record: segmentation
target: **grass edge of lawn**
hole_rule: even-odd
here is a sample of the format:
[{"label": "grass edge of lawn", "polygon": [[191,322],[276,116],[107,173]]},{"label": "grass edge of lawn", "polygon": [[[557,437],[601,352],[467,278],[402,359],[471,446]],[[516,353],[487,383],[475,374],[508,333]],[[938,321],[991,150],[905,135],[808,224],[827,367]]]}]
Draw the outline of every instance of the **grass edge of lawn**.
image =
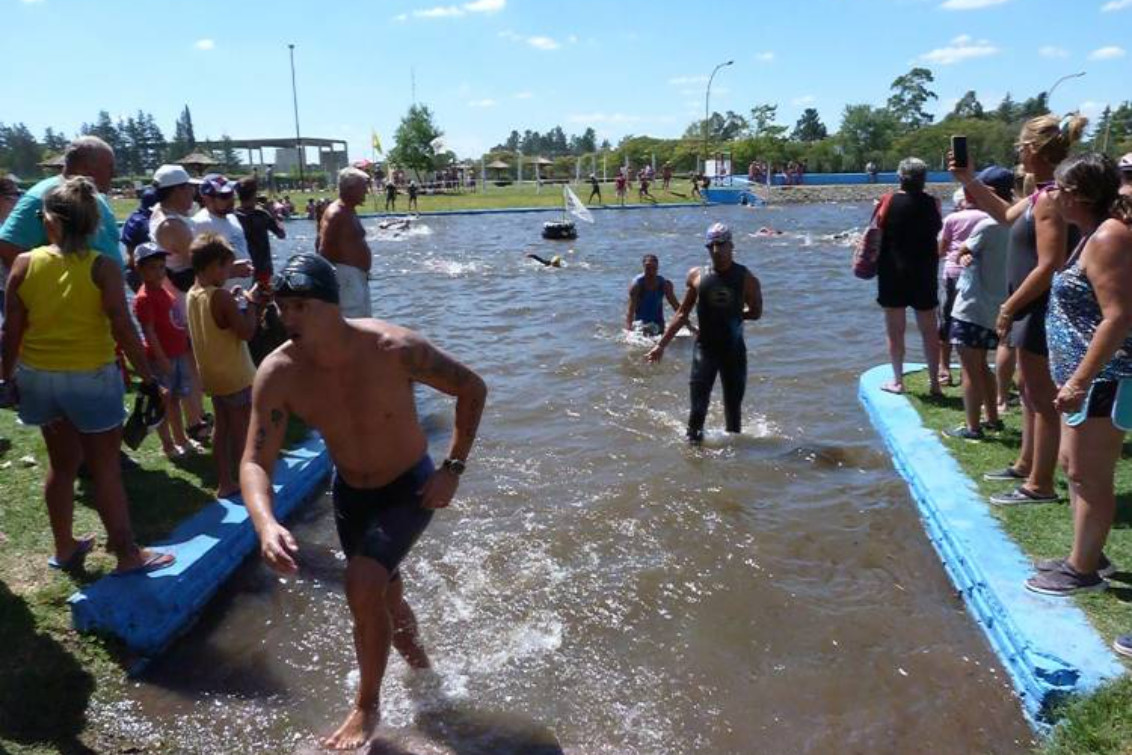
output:
[{"label": "grass edge of lawn", "polygon": [[[1052,715],[1057,723],[1034,751],[1043,755],[1129,755],[1132,751],[1132,676],[1126,675],[1100,686],[1091,694],[1074,697],[1055,707]],[[1064,556],[1069,550],[1073,527],[1065,503],[1036,506],[991,507],[990,511],[1006,532],[1030,558]],[[982,472],[1012,464],[1020,441],[1018,409],[1012,410],[1004,419],[1008,428],[1002,433],[988,435],[988,440],[977,443],[940,437],[945,447],[984,496],[1008,488],[1008,484],[982,481]],[[1132,630],[1132,574],[1118,573],[1111,590],[1073,598],[1106,641]],[[938,431],[964,424],[961,388],[945,388],[946,398],[937,401],[929,398],[927,374],[923,371],[905,376],[906,394],[926,427]],[[1132,567],[1132,449],[1127,445],[1116,475],[1119,514],[1105,551],[1116,564]],[[1058,489],[1064,497],[1068,496],[1065,480],[1059,472]]]}]

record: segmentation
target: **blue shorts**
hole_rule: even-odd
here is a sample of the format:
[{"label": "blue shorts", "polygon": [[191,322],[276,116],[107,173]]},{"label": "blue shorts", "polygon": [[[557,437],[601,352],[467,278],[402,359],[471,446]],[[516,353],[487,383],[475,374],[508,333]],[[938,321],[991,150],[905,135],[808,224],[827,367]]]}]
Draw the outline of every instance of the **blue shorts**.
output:
[{"label": "blue shorts", "polygon": [[169,359],[172,369],[171,374],[158,376],[158,383],[170,393],[174,398],[183,398],[191,395],[193,386],[191,366],[188,361],[193,358],[191,352],[186,353]]},{"label": "blue shorts", "polygon": [[52,371],[36,369],[19,363],[15,375],[19,396],[19,419],[25,425],[41,427],[62,419],[70,421],[80,433],[91,434],[109,431],[121,426],[125,418],[123,378],[116,362],[111,362],[101,367],[88,371]]},{"label": "blue shorts", "polygon": [[999,339],[995,331],[988,329],[977,324],[951,318],[949,327],[950,337],[950,342],[954,345],[991,351],[997,349],[999,343]]}]

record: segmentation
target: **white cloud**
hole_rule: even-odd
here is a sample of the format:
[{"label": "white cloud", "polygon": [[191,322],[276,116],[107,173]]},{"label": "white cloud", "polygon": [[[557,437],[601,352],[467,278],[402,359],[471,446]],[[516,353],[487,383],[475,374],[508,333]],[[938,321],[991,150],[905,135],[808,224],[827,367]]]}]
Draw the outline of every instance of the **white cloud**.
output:
[{"label": "white cloud", "polygon": [[567,119],[570,123],[596,124],[600,123],[605,124],[620,124],[635,123],[642,120],[639,116],[628,115],[623,113],[617,113],[607,114],[603,112],[571,114]]},{"label": "white cloud", "polygon": [[537,49],[549,51],[558,49],[561,45],[552,38],[545,36],[540,36],[536,35],[526,39],[527,44]]},{"label": "white cloud", "polygon": [[[506,0],[474,0],[460,5],[436,6],[412,11],[412,16],[416,18],[429,19],[462,17],[468,14],[481,13],[496,13],[502,10],[506,4]],[[407,15],[403,13],[394,17],[394,20],[402,21],[407,19]]]},{"label": "white cloud", "polygon": [[400,22],[404,22],[408,20],[408,13],[402,13],[395,16],[393,20]]},{"label": "white cloud", "polygon": [[812,95],[805,95],[792,99],[791,104],[795,106],[807,106],[816,102],[816,98]]},{"label": "white cloud", "polygon": [[1126,51],[1121,47],[1113,45],[1100,48],[1090,53],[1089,58],[1093,60],[1111,60],[1121,58],[1126,55]]},{"label": "white cloud", "polygon": [[464,11],[458,6],[437,6],[435,7],[413,11],[413,16],[419,18],[428,18],[426,19],[437,18],[458,17],[464,15]]},{"label": "white cloud", "polygon": [[557,41],[550,37],[537,35],[535,36],[525,37],[510,30],[505,30],[498,33],[498,37],[511,41],[524,43],[537,49],[547,51],[559,49],[561,45]]},{"label": "white cloud", "polygon": [[[1101,12],[1112,12],[1128,8],[1132,8],[1132,0],[1112,0],[1104,4],[1101,8]],[[25,0],[26,2],[30,0]]]},{"label": "white cloud", "polygon": [[465,3],[463,7],[467,11],[473,13],[495,13],[503,10],[506,4],[506,0],[476,0],[472,2]]},{"label": "white cloud", "polygon": [[763,51],[755,55],[755,59],[762,62],[772,62],[775,58],[775,53],[772,51]]},{"label": "white cloud", "polygon": [[670,78],[669,83],[673,85],[681,85],[707,83],[709,77],[705,75],[693,75],[691,76],[681,76]]},{"label": "white cloud", "polygon": [[996,55],[1000,50],[986,40],[974,40],[968,35],[960,35],[952,40],[948,46],[934,49],[919,56],[920,61],[943,65],[950,65],[968,60]]},{"label": "white cloud", "polygon": [[489,108],[496,105],[497,101],[491,98],[484,98],[477,100],[472,100],[467,103],[469,107],[478,108]]},{"label": "white cloud", "polygon": [[206,51],[215,49],[215,44],[213,40],[209,38],[198,39],[194,44],[194,47],[199,50]]},{"label": "white cloud", "polygon": [[985,8],[1006,3],[1010,0],[947,0],[939,7],[946,10],[972,10]]},{"label": "white cloud", "polygon": [[1088,100],[1079,104],[1077,111],[1091,120],[1095,120],[1109,104],[1107,103]]},{"label": "white cloud", "polygon": [[526,91],[521,91],[523,92],[518,92],[513,95],[515,99],[530,99],[533,97],[533,93]]},{"label": "white cloud", "polygon": [[20,0],[25,4],[36,4],[44,1],[42,0]]},{"label": "white cloud", "polygon": [[1039,53],[1042,57],[1051,58],[1063,58],[1068,57],[1069,53],[1063,48],[1051,45],[1040,47]]}]

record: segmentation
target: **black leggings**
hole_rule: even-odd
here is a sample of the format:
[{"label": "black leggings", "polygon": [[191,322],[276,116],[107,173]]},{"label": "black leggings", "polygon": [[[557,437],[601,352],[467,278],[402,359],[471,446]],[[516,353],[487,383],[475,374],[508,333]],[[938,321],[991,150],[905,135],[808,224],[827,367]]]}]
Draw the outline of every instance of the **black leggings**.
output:
[{"label": "black leggings", "polygon": [[746,386],[747,370],[747,357],[745,345],[727,349],[705,347],[697,338],[693,353],[690,382],[690,411],[688,423],[688,438],[695,441],[701,440],[712,391],[718,373],[722,384],[726,431],[736,433],[741,432],[741,408]]}]

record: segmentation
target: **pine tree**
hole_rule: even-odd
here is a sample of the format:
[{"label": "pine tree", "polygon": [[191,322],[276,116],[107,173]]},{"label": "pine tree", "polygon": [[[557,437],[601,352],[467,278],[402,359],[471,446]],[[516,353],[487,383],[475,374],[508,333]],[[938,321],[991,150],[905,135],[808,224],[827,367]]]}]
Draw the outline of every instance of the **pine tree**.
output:
[{"label": "pine tree", "polygon": [[804,142],[814,142],[824,139],[829,135],[826,126],[822,123],[818,111],[813,108],[806,108],[798,120],[791,136],[793,140]]}]

